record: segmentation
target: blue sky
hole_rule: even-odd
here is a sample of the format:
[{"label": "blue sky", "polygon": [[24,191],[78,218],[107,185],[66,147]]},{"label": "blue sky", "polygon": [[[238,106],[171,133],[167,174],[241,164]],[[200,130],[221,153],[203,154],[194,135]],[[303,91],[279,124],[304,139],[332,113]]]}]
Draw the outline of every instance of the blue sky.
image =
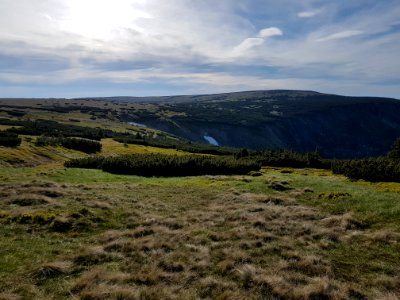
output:
[{"label": "blue sky", "polygon": [[0,0],[0,97],[71,97],[128,95],[135,96],[215,93],[248,90],[281,89],[299,89],[350,95],[384,96],[400,98],[400,2],[396,0],[340,0],[336,1],[296,0],[111,0]]}]

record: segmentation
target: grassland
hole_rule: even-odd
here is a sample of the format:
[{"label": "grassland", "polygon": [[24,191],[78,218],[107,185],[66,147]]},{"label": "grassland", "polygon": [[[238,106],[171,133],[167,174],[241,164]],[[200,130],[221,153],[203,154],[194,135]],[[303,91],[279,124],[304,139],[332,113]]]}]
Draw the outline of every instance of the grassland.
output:
[{"label": "grassland", "polygon": [[215,299],[364,299],[372,298],[395,299],[400,295],[400,247],[399,220],[400,204],[397,184],[391,184],[390,190],[383,190],[379,184],[353,182],[325,171],[264,168],[261,176],[208,176],[179,178],[148,178],[107,174],[98,170],[66,169],[59,163],[25,167],[4,166],[0,168],[1,222],[0,259],[0,298],[5,299]]},{"label": "grassland", "polygon": [[[243,176],[209,176],[166,178],[114,175],[99,170],[64,168],[63,161],[87,155],[60,147],[37,147],[33,136],[22,136],[22,144],[16,148],[0,147],[0,299],[293,299],[399,299],[400,293],[400,183],[370,183],[362,181],[352,181],[325,170],[278,168],[265,167],[259,172]],[[136,153],[157,153],[181,155],[186,152],[138,145],[125,145],[110,139],[102,139],[102,156]],[[110,128],[122,130],[124,125],[108,119],[92,120],[78,114],[71,116],[64,114],[56,120],[75,123],[79,117],[81,123],[110,122]],[[104,106],[101,101],[94,104]]]}]

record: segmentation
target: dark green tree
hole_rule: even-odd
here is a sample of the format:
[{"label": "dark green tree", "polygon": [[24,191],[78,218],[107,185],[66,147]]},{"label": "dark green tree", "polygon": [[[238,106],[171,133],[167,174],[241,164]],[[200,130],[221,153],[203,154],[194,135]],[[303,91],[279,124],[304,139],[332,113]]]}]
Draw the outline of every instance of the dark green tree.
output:
[{"label": "dark green tree", "polygon": [[16,134],[8,132],[2,131],[0,131],[0,146],[11,147],[16,147],[20,145],[21,143],[21,138]]},{"label": "dark green tree", "polygon": [[241,149],[238,153],[235,154],[235,158],[238,159],[246,157],[250,156],[249,155],[249,151],[245,148]]},{"label": "dark green tree", "polygon": [[392,159],[400,159],[400,138],[398,138],[394,143],[392,146],[392,147],[388,154],[388,157]]}]

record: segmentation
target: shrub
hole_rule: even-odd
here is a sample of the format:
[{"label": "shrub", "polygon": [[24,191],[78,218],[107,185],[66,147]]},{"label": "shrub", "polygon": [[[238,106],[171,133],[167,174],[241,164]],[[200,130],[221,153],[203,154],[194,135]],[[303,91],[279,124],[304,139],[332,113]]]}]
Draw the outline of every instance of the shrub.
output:
[{"label": "shrub", "polygon": [[231,174],[246,174],[251,171],[255,171],[260,169],[261,165],[257,162],[248,160],[244,161],[236,160],[231,157],[225,157],[203,156],[196,155],[176,156],[157,154],[136,154],[134,155],[126,155],[115,157],[109,157],[105,158],[99,157],[95,157],[72,160],[64,164],[67,167],[93,168],[100,168],[108,172],[112,173],[145,176],[185,176],[208,175]]},{"label": "shrub", "polygon": [[36,139],[35,145],[38,146],[55,146],[60,145],[60,138],[55,137],[45,136],[42,135]]},{"label": "shrub", "polygon": [[66,148],[81,151],[87,153],[95,153],[101,151],[102,146],[100,142],[94,140],[79,138],[66,137],[68,138],[58,137],[41,136],[37,138],[36,143],[37,146],[55,146],[60,145]]},{"label": "shrub", "polygon": [[23,120],[14,120],[0,119],[0,124],[4,125],[19,126],[7,129],[8,132],[12,132],[17,134],[34,135],[38,136],[43,135],[61,137],[79,137],[94,140],[100,140],[103,138],[113,137],[118,135],[118,134],[108,129],[94,128],[80,126],[69,124],[64,124],[49,120],[37,120],[33,121]]},{"label": "shrub", "polygon": [[73,159],[64,163],[64,167],[77,168],[98,169],[99,169],[103,168],[102,167],[103,162],[105,158],[101,156],[91,156],[87,157],[78,159]]},{"label": "shrub", "polygon": [[16,147],[20,145],[21,143],[21,139],[17,134],[3,131],[0,131],[0,146],[11,147]]},{"label": "shrub", "polygon": [[241,159],[247,159],[256,160],[263,165],[275,167],[307,168],[306,167],[314,168],[329,169],[331,166],[331,162],[328,160],[322,159],[319,154],[318,151],[306,153],[299,153],[289,150],[279,149],[281,150],[270,150],[260,151],[249,154],[246,152],[244,157],[243,155],[243,151],[239,153],[236,157],[241,157]]},{"label": "shrub", "polygon": [[66,148],[81,151],[87,153],[95,153],[101,151],[102,146],[100,142],[94,140],[79,138],[62,138],[61,141],[61,145]]},{"label": "shrub", "polygon": [[335,161],[332,165],[332,169],[333,173],[338,174],[342,174],[352,179],[356,180],[361,179],[373,182],[385,181],[389,181],[400,182],[400,159],[392,159],[385,157],[379,158],[373,158],[361,160]]},{"label": "shrub", "polygon": [[400,138],[394,142],[394,143],[391,149],[388,154],[388,158],[395,159],[400,159]]}]

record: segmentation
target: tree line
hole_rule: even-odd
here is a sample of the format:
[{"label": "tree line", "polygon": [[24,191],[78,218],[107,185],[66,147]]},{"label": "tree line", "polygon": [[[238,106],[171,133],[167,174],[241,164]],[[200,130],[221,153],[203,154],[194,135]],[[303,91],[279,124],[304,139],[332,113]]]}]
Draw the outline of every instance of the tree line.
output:
[{"label": "tree line", "polygon": [[[189,169],[191,165],[200,170],[206,170],[212,174],[220,171],[224,174],[237,174],[241,168],[245,169],[249,166],[263,165],[276,167],[311,168],[331,169],[336,174],[342,174],[352,179],[362,179],[370,181],[395,181],[400,182],[400,139],[396,140],[388,154],[382,157],[352,160],[330,160],[321,158],[319,152],[299,153],[289,150],[253,150],[214,146],[173,139],[162,134],[153,137],[139,134],[134,135],[130,133],[119,133],[105,129],[84,127],[75,125],[65,124],[47,120],[35,120],[37,121],[0,119],[0,124],[14,126],[18,126],[0,132],[0,146],[15,147],[21,145],[21,139],[17,134],[38,135],[36,144],[40,146],[49,145],[60,145],[67,148],[82,151],[86,153],[95,153],[101,151],[101,145],[99,141],[103,138],[113,138],[119,142],[145,145],[168,148],[173,148],[193,153],[211,154],[218,156],[223,156],[221,161],[214,161],[209,157],[211,162],[193,159],[186,162],[182,159],[177,159],[169,164],[167,158],[145,158],[146,164],[142,164],[133,158],[119,158],[111,163],[109,158],[87,158],[87,162],[73,162],[77,165],[98,165],[101,159],[101,167],[112,171],[119,170],[135,170],[139,168],[141,172],[146,173],[144,166],[148,166],[152,171],[148,174],[154,174],[155,167],[167,165],[171,167],[171,172],[175,174],[190,174]],[[134,162],[140,167],[121,167],[127,165],[129,160],[130,164]],[[176,170],[176,165],[183,169],[182,173]],[[200,171],[195,171],[196,175]]]},{"label": "tree line", "polygon": [[94,157],[89,157],[71,160],[65,163],[66,167],[88,168],[101,169],[107,172],[118,174],[136,175],[149,177],[154,176],[169,177],[174,176],[221,175],[248,174],[251,171],[258,171],[262,165],[255,161],[243,160],[238,160],[230,156],[181,155],[183,156],[159,154],[133,154],[131,155],[124,155],[113,157],[104,157],[100,156]]},{"label": "tree line", "polygon": [[68,149],[78,150],[89,154],[92,153],[100,152],[102,148],[101,142],[94,140],[80,138],[70,137],[57,137],[41,136],[37,138],[35,144],[38,146],[62,146]]},{"label": "tree line", "polygon": [[336,174],[342,174],[351,179],[357,180],[361,179],[373,182],[388,182],[386,181],[400,182],[400,137],[394,143],[391,149],[386,156],[359,160],[338,160],[332,162],[332,171]]}]

